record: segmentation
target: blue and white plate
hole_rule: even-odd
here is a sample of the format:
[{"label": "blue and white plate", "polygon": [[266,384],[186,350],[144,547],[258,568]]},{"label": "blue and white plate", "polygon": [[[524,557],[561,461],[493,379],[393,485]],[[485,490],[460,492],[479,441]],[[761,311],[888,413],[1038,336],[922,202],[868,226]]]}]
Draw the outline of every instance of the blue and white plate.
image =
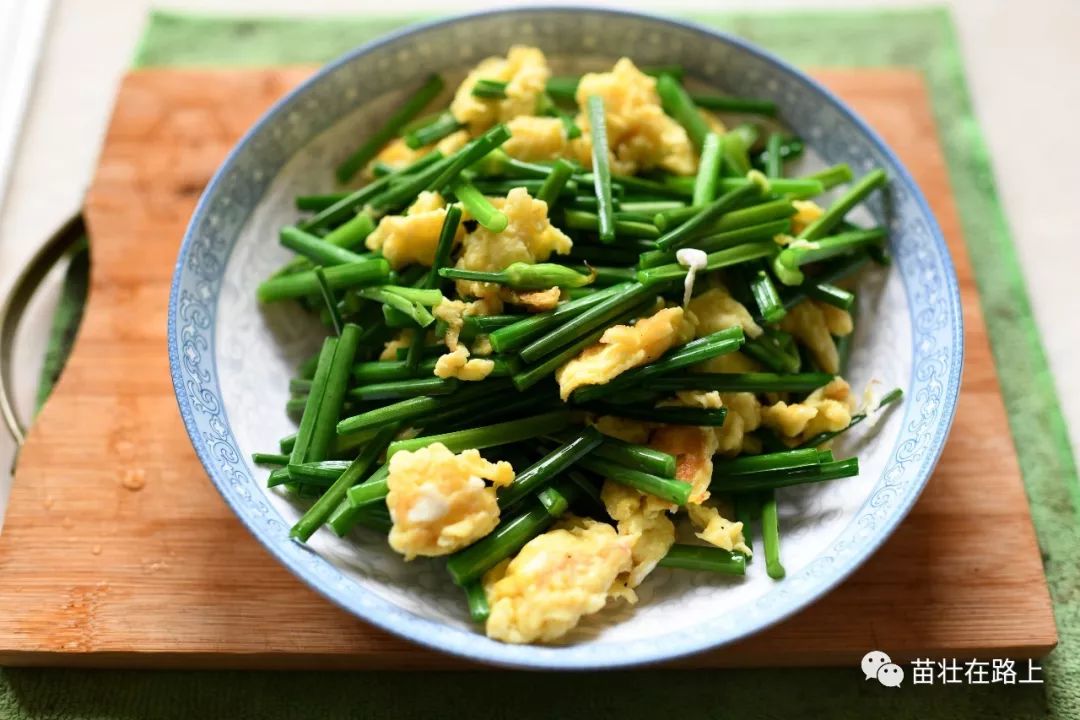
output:
[{"label": "blue and white plate", "polygon": [[[954,271],[941,232],[909,174],[876,134],[834,95],[791,66],[741,40],[689,23],[618,11],[561,8],[487,12],[408,28],[366,45],[332,63],[276,104],[240,141],[209,184],[191,220],[177,261],[168,316],[169,353],[177,400],[194,448],[221,494],[254,535],[298,577],[359,618],[427,646],[480,661],[533,668],[604,668],[659,661],[719,646],[760,631],[806,606],[840,582],[878,548],[912,507],[941,453],[957,402],[963,353],[961,309]],[[763,563],[753,563],[743,581],[703,573],[658,570],[643,584],[636,607],[618,603],[589,618],[563,645],[542,647],[509,645],[489,640],[469,621],[461,591],[451,583],[441,561],[402,562],[379,536],[361,531],[345,541],[320,531],[307,548],[290,540],[287,532],[302,510],[264,487],[267,471],[250,464],[251,451],[275,449],[277,440],[295,429],[284,413],[288,380],[299,360],[316,348],[313,322],[286,306],[261,309],[254,300],[257,283],[288,258],[277,242],[277,228],[295,221],[294,195],[334,191],[332,169],[431,71],[443,72],[451,88],[473,64],[516,43],[542,47],[558,75],[606,68],[626,53],[642,66],[678,63],[697,83],[733,94],[773,99],[782,109],[782,120],[809,143],[802,170],[847,161],[859,176],[877,166],[888,171],[890,186],[868,203],[863,219],[890,227],[893,268],[866,272],[860,280],[858,328],[849,380],[857,390],[873,377],[906,390],[904,403],[869,432],[854,433],[838,451],[859,453],[862,470],[860,477],[781,492],[782,555],[789,574],[781,583],[765,578]]]}]

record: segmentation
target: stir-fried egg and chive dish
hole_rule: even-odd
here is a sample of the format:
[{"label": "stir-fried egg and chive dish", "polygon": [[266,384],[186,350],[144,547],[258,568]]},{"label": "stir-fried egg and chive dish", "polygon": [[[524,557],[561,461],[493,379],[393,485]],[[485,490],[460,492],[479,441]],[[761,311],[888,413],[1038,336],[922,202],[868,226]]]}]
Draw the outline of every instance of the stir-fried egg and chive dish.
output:
[{"label": "stir-fried egg and chive dish", "polygon": [[[280,454],[257,454],[254,461],[274,467],[268,484],[313,503],[291,531],[302,542],[324,525],[342,537],[357,525],[381,532],[403,562],[442,557],[474,620],[494,639],[512,643],[552,643],[611,604],[637,602],[636,588],[658,567],[740,576],[759,553],[770,577],[781,578],[777,489],[858,475],[858,458],[835,459],[829,442],[901,395],[852,388],[843,376],[854,325],[852,276],[867,262],[887,263],[884,228],[857,228],[844,218],[887,179],[879,169],[855,180],[845,164],[802,177],[784,176],[785,161],[803,150],[799,139],[778,131],[768,101],[689,94],[677,68],[642,69],[625,57],[606,71],[554,78],[540,49],[517,46],[476,66],[454,93],[448,109],[424,115],[444,83],[432,76],[336,172],[348,192],[297,197],[304,218],[280,230],[280,243],[297,255],[257,289],[261,303],[295,300],[319,317],[329,336],[290,382],[289,410],[299,431],[281,440]],[[813,198],[854,180],[838,199],[822,207]]]}]

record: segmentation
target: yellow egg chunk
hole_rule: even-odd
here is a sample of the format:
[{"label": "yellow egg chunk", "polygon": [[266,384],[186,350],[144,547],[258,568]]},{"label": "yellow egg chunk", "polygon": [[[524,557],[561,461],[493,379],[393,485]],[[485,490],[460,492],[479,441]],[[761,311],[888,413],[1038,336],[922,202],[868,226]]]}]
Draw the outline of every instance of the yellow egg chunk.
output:
[{"label": "yellow egg chunk", "polygon": [[474,340],[470,349],[471,355],[482,356],[489,356],[496,353],[488,335],[484,334],[485,335],[478,335]]},{"label": "yellow egg chunk", "polygon": [[762,414],[762,423],[765,427],[773,429],[787,437],[797,437],[804,431],[808,424],[817,414],[817,409],[805,404],[797,403],[788,404],[784,401],[780,401],[772,405],[763,407]]},{"label": "yellow egg chunk", "polygon": [[[380,251],[395,270],[412,263],[430,266],[433,262],[440,232],[446,215],[445,202],[439,193],[423,192],[404,215],[383,217],[376,228],[365,240],[366,247],[373,251]],[[464,230],[459,227],[455,242],[463,238]]]},{"label": "yellow egg chunk", "polygon": [[[622,488],[626,491],[626,497],[631,498],[633,507],[640,509],[634,512],[641,512],[649,518],[665,513],[673,513],[678,510],[678,506],[668,501],[653,495],[630,488],[626,488],[613,481],[605,480],[604,487],[608,486]],[[609,516],[616,517],[613,510],[609,507]],[[609,501],[605,500],[605,505]]]},{"label": "yellow egg chunk", "polygon": [[373,159],[373,163],[382,163],[397,169],[404,167],[416,161],[425,153],[423,149],[413,149],[408,146],[403,138],[395,138],[385,145]]},{"label": "yellow egg chunk", "polygon": [[448,300],[444,299],[433,307],[432,313],[435,318],[446,323],[447,329],[444,339],[446,346],[452,351],[458,348],[460,333],[464,324],[464,318],[468,316],[479,316],[495,314],[502,307],[495,309],[489,303],[481,301],[469,302],[458,300]]},{"label": "yellow egg chunk", "polygon": [[641,319],[634,325],[616,325],[609,328],[602,335],[598,343],[585,349],[578,357],[571,360],[556,371],[556,379],[560,387],[561,399],[566,400],[574,390],[581,386],[604,384],[625,371],[657,359],[674,346],[683,344],[693,337],[693,323],[685,316],[682,308],[675,307],[661,310],[649,317]]},{"label": "yellow egg chunk", "polygon": [[725,125],[715,113],[702,109],[699,111],[705,120],[710,130],[718,135],[722,135],[726,133],[727,129]]},{"label": "yellow egg chunk", "polygon": [[717,448],[717,440],[712,428],[675,425],[667,425],[659,428],[653,433],[649,443],[650,447],[672,455],[676,458],[676,478],[691,485],[690,503],[699,503],[708,498],[713,466],[712,458]]},{"label": "yellow egg chunk", "polygon": [[542,312],[553,310],[558,304],[562,296],[561,289],[557,287],[553,287],[546,290],[520,291],[505,288],[501,295],[507,303],[521,307],[530,312]]},{"label": "yellow egg chunk", "polygon": [[755,360],[737,351],[715,357],[694,366],[694,371],[699,372],[726,373],[740,373],[761,371],[761,365]]},{"label": "yellow egg chunk", "polygon": [[761,454],[764,450],[764,446],[762,440],[754,435],[748,434],[743,436],[742,452],[748,454]]},{"label": "yellow egg chunk", "polygon": [[386,342],[378,358],[381,361],[393,361],[397,360],[397,351],[400,349],[406,349],[410,347],[413,337],[413,329],[406,328],[400,331],[396,337]]},{"label": "yellow egg chunk", "polygon": [[631,570],[633,538],[621,537],[611,525],[587,519],[569,518],[555,528],[529,541],[511,561],[495,567],[484,576],[484,585],[491,612],[486,623],[486,634],[491,638],[512,643],[553,642],[574,628],[583,616],[597,612],[603,608],[611,595],[623,592],[617,579]]},{"label": "yellow egg chunk", "polygon": [[558,159],[566,153],[567,140],[562,120],[558,118],[531,116],[520,116],[508,121],[507,126],[512,135],[502,146],[502,150],[511,157],[525,161],[542,161]]},{"label": "yellow egg chunk", "polygon": [[437,148],[444,155],[450,155],[463,147],[469,141],[469,133],[463,129],[446,136],[434,144],[413,149],[408,146],[403,138],[396,138],[383,147],[373,160],[373,163],[377,162],[388,165],[395,169],[400,169],[415,162]]},{"label": "yellow egg chunk", "polygon": [[853,320],[851,314],[845,310],[823,302],[813,301],[821,311],[824,317],[826,326],[831,334],[836,337],[842,337],[850,334],[854,329]]},{"label": "yellow egg chunk", "polygon": [[803,403],[818,408],[818,415],[809,422],[804,432],[809,437],[824,432],[831,432],[845,428],[851,422],[851,416],[855,408],[855,398],[847,381],[842,378],[838,377],[827,384],[811,393]]},{"label": "yellow egg chunk", "polygon": [[734,456],[747,449],[746,444],[747,438],[746,434],[755,430],[761,425],[761,404],[753,393],[747,392],[721,393],[721,401],[727,412],[723,425],[713,429],[717,443],[717,453],[729,456]]},{"label": "yellow egg chunk", "polygon": [[747,308],[730,295],[726,288],[715,287],[694,297],[688,305],[688,310],[694,314],[698,322],[697,330],[698,338],[735,326],[741,326],[746,336],[752,338],[758,337],[764,331],[756,323]]},{"label": "yellow egg chunk", "polygon": [[576,99],[582,111],[576,121],[583,135],[570,143],[571,154],[587,167],[591,167],[592,142],[586,106],[588,97],[595,94],[603,99],[611,168],[616,174],[633,174],[639,171],[660,168],[681,175],[691,175],[696,172],[697,158],[685,129],[663,111],[654,78],[642,73],[629,58],[621,58],[609,73],[588,73],[582,76],[576,94]]},{"label": "yellow egg chunk", "polygon": [[423,213],[446,209],[446,201],[439,193],[430,191],[424,191],[419,194],[417,198],[413,203],[406,211],[406,215],[417,215]]},{"label": "yellow egg chunk", "polygon": [[[470,134],[477,135],[498,122],[506,122],[518,116],[535,114],[538,98],[544,91],[550,72],[544,54],[537,48],[513,45],[505,58],[493,57],[481,61],[468,75],[458,88],[450,106],[450,111],[459,122],[467,126]],[[471,94],[478,80],[498,80],[507,83],[505,99],[480,98]]]},{"label": "yellow egg chunk", "polygon": [[[389,545],[408,560],[421,556],[431,557],[445,555],[465,547],[491,532],[498,525],[499,513],[495,488],[509,484],[514,478],[513,468],[506,462],[490,463],[476,449],[470,449],[456,455],[439,442],[412,452],[403,451],[392,455],[389,465],[387,504],[393,524],[389,537]],[[495,487],[486,485],[484,479],[492,480]]]},{"label": "yellow egg chunk", "polygon": [[635,588],[641,583],[667,553],[675,540],[675,527],[664,511],[663,503],[652,503],[656,498],[606,479],[601,491],[601,499],[610,517],[616,521],[619,535],[633,538],[632,556],[633,566],[624,580],[627,588]]},{"label": "yellow egg chunk", "polygon": [[436,362],[433,373],[439,378],[456,378],[463,381],[477,382],[484,379],[494,370],[494,361],[483,358],[470,359],[469,350],[463,345],[459,345],[452,352],[441,355]]},{"label": "yellow egg chunk", "polygon": [[808,439],[820,433],[841,430],[850,423],[855,404],[849,384],[838,376],[826,385],[814,391],[801,403],[788,403],[781,401],[769,406],[762,407],[762,425],[774,429],[787,438],[796,438],[800,441]]},{"label": "yellow egg chunk", "polygon": [[[570,253],[572,240],[549,222],[546,202],[532,198],[525,188],[513,188],[505,198],[492,198],[491,202],[508,217],[508,225],[501,233],[494,233],[480,225],[463,239],[463,251],[455,266],[471,270],[499,272],[515,262],[533,263],[546,261],[553,253],[562,254]],[[496,284],[468,281],[457,281],[458,294],[475,297],[496,296],[501,288]]]},{"label": "yellow egg chunk", "polygon": [[793,200],[792,204],[796,211],[795,215],[791,217],[792,229],[792,235],[798,235],[808,226],[819,218],[824,212],[822,208],[812,201]]},{"label": "yellow egg chunk", "polygon": [[457,350],[460,333],[464,323],[464,315],[468,304],[460,300],[448,300],[444,299],[432,308],[432,313],[435,318],[444,322],[447,326],[445,337],[445,344],[452,351]]},{"label": "yellow egg chunk", "polygon": [[692,524],[697,531],[696,536],[714,546],[730,551],[735,551],[750,555],[750,548],[746,545],[743,533],[743,523],[724,519],[716,508],[709,505],[697,505],[691,504],[686,507]]},{"label": "yellow egg chunk", "polygon": [[825,372],[835,374],[839,372],[839,355],[824,314],[818,305],[811,301],[804,301],[791,308],[780,323],[781,329],[792,334],[808,348],[818,366]]},{"label": "yellow egg chunk", "polygon": [[635,444],[645,444],[648,440],[653,425],[639,421],[613,416],[598,416],[593,422],[593,426],[602,434]]},{"label": "yellow egg chunk", "polygon": [[715,391],[677,391],[675,400],[658,403],[658,406],[669,405],[673,405],[706,409],[718,409],[724,406],[719,392]]},{"label": "yellow egg chunk", "polygon": [[480,315],[485,316],[499,314],[503,312],[504,308],[502,301],[498,298],[481,298],[469,303],[469,310],[465,313],[468,315]]}]

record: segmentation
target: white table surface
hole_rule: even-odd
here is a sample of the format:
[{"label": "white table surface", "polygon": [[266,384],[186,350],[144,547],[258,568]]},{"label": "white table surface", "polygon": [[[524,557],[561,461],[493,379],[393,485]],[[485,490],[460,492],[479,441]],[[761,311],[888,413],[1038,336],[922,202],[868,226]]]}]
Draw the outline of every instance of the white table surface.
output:
[{"label": "white table surface", "polygon": [[[993,154],[999,189],[1014,235],[1035,313],[1067,417],[1074,453],[1080,448],[1080,324],[1077,320],[1076,269],[1080,264],[1080,246],[1073,214],[1079,212],[1080,164],[1074,161],[1080,146],[1073,124],[1080,113],[1080,3],[1075,0],[955,0],[947,3],[954,11],[976,111]],[[43,240],[79,207],[92,174],[119,81],[128,66],[150,7],[244,14],[377,14],[386,11],[387,4],[341,0],[179,0],[163,4],[144,0],[56,0],[38,74],[25,120],[8,192],[0,211],[0,298],[8,291],[15,275]],[[24,418],[31,409],[54,300],[47,296],[32,307],[17,346],[15,379]],[[798,0],[738,0],[658,3],[622,0],[594,4],[668,10],[775,10],[809,5]],[[455,12],[491,4],[456,0],[396,0],[391,12]],[[0,430],[0,519],[5,506],[13,445]],[[917,0],[818,0],[816,7],[917,6]]]}]

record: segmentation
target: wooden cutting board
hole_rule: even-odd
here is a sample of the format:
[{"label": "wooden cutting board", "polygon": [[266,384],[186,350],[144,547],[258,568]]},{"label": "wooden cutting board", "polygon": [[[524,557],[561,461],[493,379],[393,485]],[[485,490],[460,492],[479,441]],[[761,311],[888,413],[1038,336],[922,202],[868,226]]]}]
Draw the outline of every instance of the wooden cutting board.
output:
[{"label": "wooden cutting board", "polygon": [[[461,667],[463,662],[410,644],[363,623],[328,603],[282,568],[244,529],[213,488],[189,445],[173,396],[166,351],[166,308],[171,275],[184,228],[203,187],[230,147],[268,105],[307,75],[311,68],[225,71],[159,70],[134,72],[124,80],[86,207],[93,256],[89,303],[70,362],[22,451],[0,544],[0,664],[160,667],[404,668]],[[896,70],[818,72],[817,76],[856,108],[901,155],[930,201],[953,251],[963,299],[967,352],[959,410],[940,465],[915,509],[884,547],[838,589],[793,618],[728,650],[682,660],[683,665],[851,665],[870,649],[882,649],[897,657],[1041,656],[1057,643],[1050,601],[976,290],[924,87],[918,74]]]}]

